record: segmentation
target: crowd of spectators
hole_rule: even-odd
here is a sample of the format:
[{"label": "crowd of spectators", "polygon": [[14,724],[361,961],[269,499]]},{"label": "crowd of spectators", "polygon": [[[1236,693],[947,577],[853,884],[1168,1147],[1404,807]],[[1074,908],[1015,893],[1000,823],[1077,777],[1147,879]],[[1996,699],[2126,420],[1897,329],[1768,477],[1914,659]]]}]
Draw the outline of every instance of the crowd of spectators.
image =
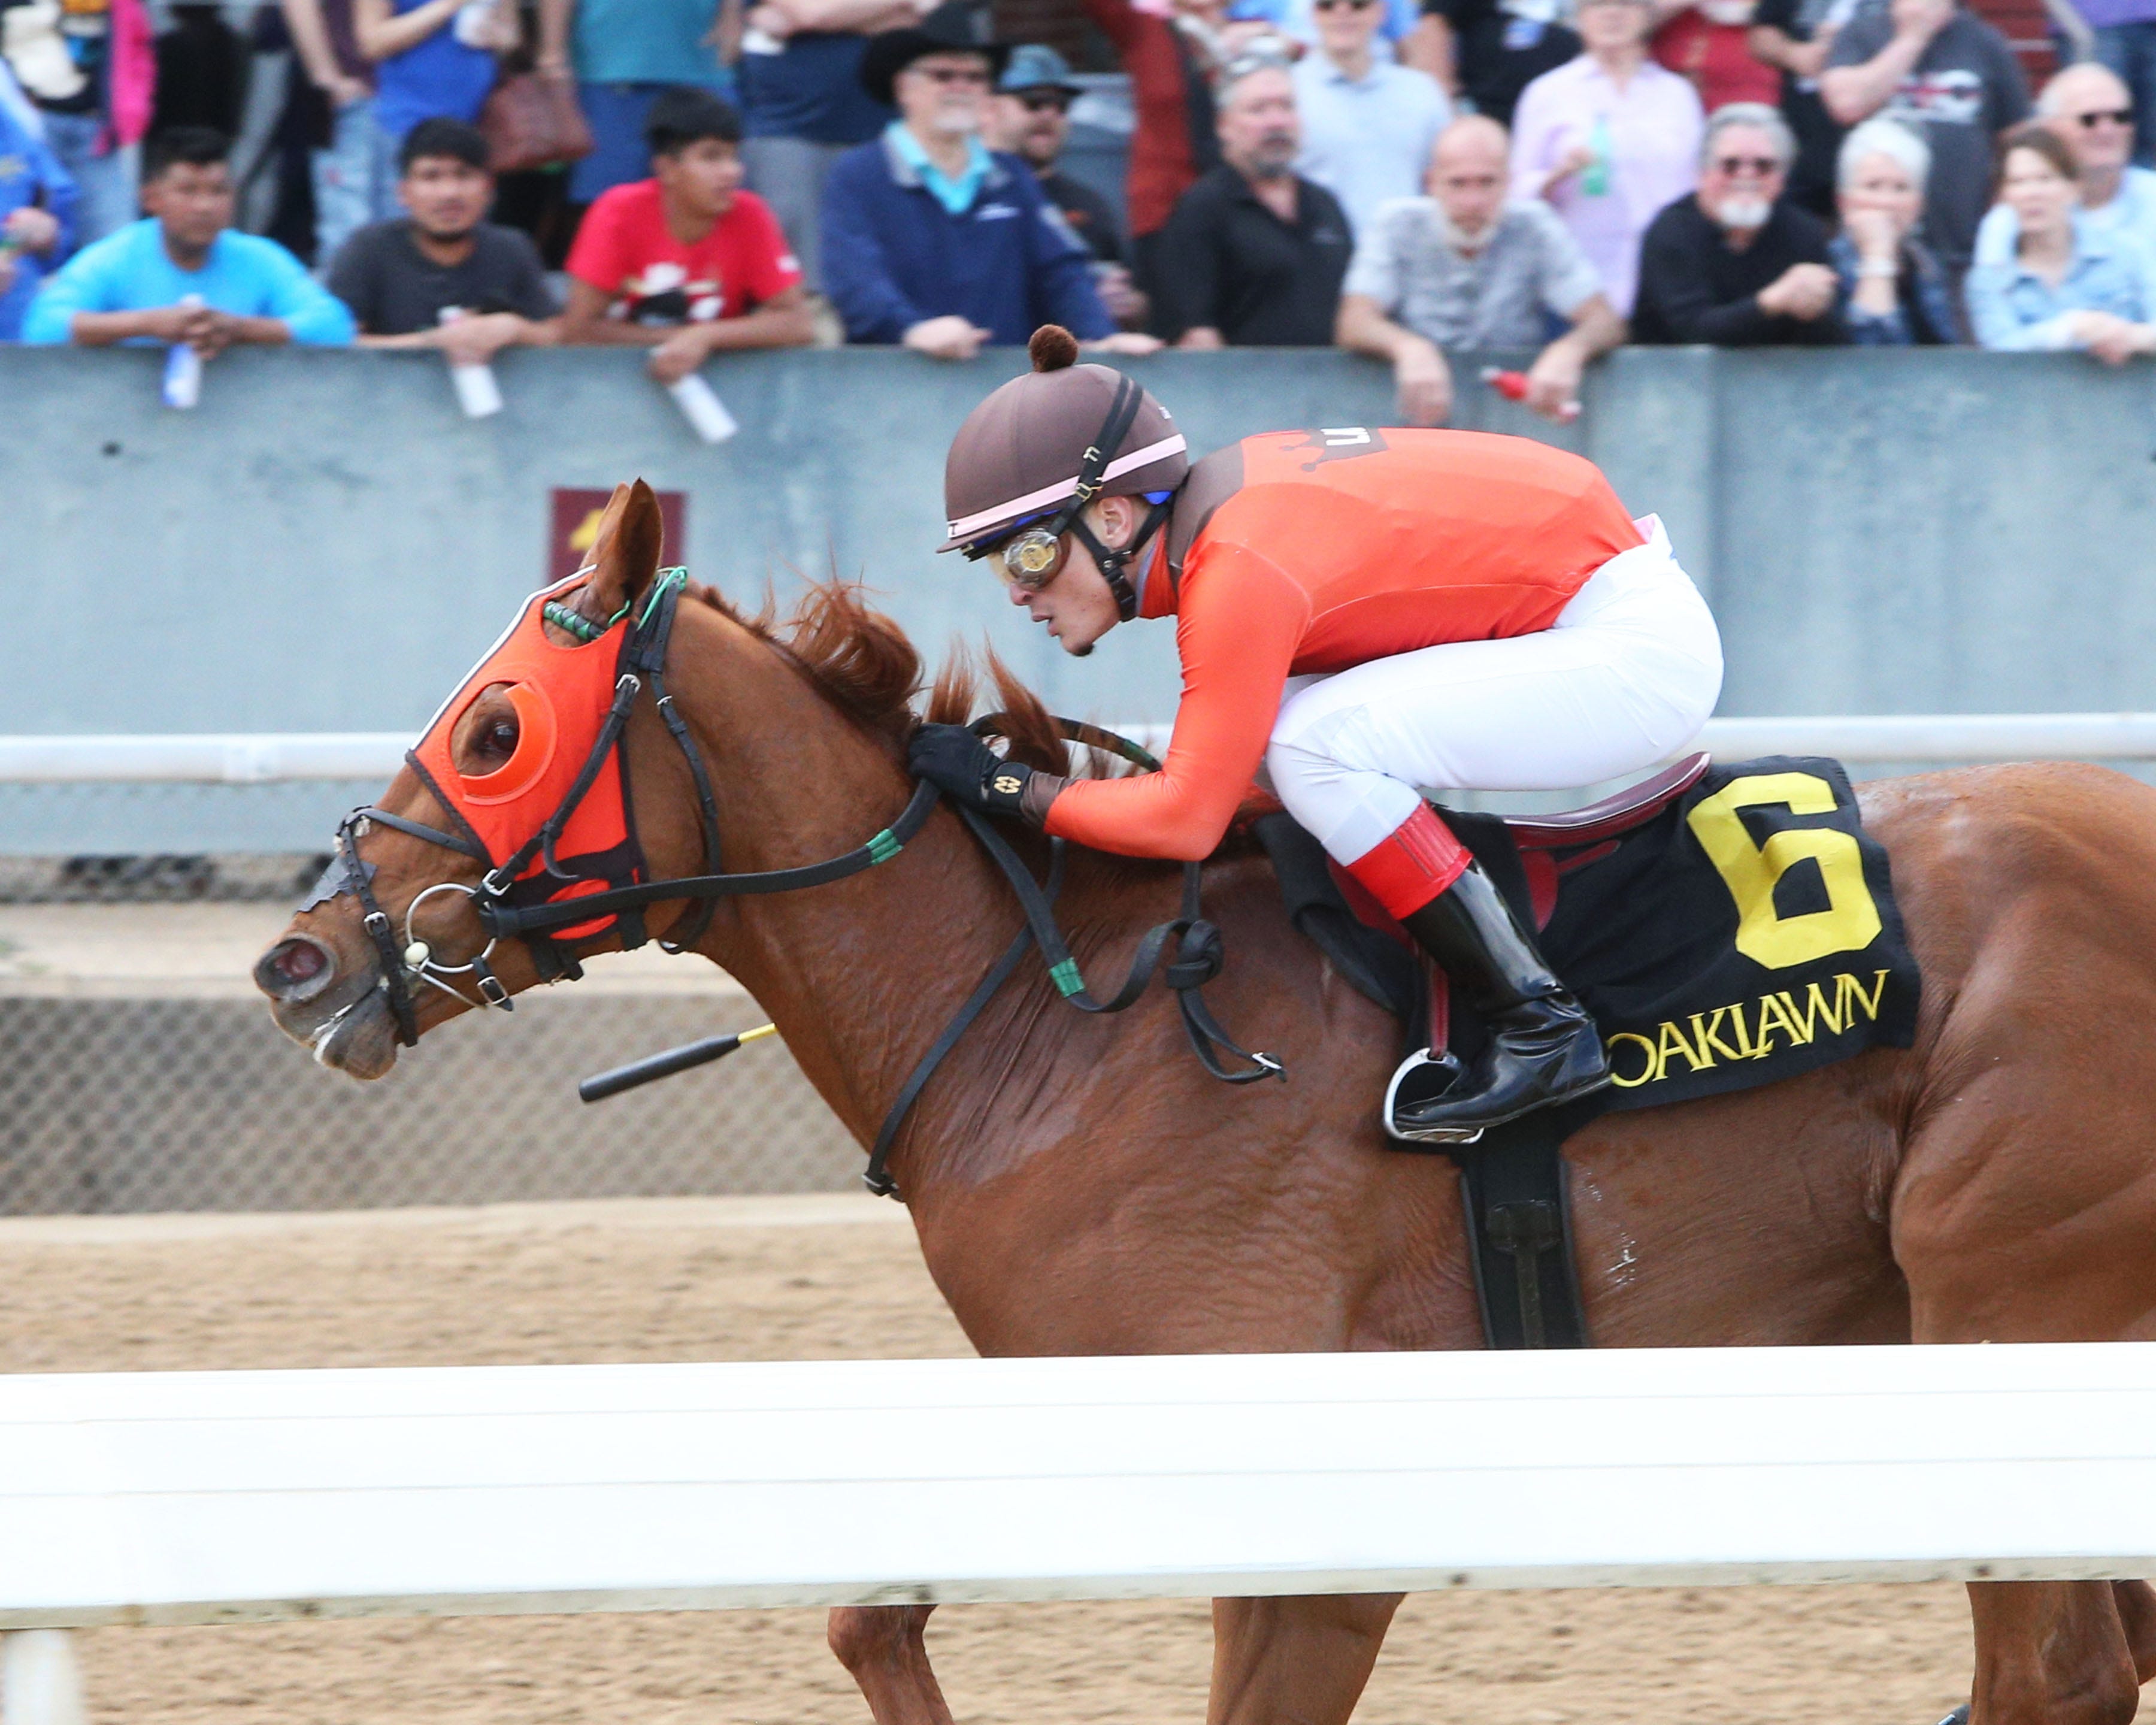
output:
[{"label": "crowd of spectators", "polygon": [[[281,111],[250,87],[229,135],[198,120],[211,96],[187,87],[218,21],[172,0],[0,0],[0,341],[427,347],[472,367],[516,344],[637,346],[670,385],[726,351],[850,341],[962,361],[1054,321],[1104,352],[1336,344],[1389,363],[1409,423],[1443,424],[1458,393],[1449,352],[1499,349],[1532,354],[1514,393],[1553,418],[1574,412],[1584,367],[1620,342],[2077,349],[2113,365],[2156,349],[2155,0],[2079,0],[2082,58],[2051,78],[2033,107],[2011,45],[1959,0],[1081,0],[1128,78],[1134,124],[1122,208],[1063,162],[1083,83],[1054,48],[995,40],[985,0],[289,0],[256,8],[251,59],[291,71]],[[554,173],[545,221],[512,216],[499,107],[520,84],[587,134]],[[256,192],[283,161],[305,185],[305,231],[288,247],[261,231],[290,200]]]}]

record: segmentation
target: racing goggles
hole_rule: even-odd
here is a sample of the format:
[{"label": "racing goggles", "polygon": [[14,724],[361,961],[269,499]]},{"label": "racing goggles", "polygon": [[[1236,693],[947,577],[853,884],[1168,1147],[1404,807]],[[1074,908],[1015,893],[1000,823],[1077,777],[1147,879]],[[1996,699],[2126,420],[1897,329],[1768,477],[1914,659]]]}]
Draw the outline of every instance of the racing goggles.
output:
[{"label": "racing goggles", "polygon": [[[1032,593],[1043,590],[1057,577],[1066,562],[1066,535],[1071,528],[1058,525],[1065,511],[1045,511],[984,553],[984,557],[1007,584]],[[1158,490],[1138,494],[1157,510],[1174,495],[1171,490]]]}]

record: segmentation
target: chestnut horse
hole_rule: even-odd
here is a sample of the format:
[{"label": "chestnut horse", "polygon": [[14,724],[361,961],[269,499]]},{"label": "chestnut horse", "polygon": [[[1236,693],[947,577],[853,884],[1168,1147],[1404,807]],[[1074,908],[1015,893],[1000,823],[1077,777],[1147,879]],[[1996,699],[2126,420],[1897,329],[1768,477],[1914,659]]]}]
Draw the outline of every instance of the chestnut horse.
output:
[{"label": "chestnut horse", "polygon": [[[1926,985],[1915,1046],[1871,1053],[1758,1091],[1600,1117],[1567,1145],[1585,1314],[1604,1347],[2150,1339],[2156,1327],[2156,791],[2092,767],[2020,765],[1866,786],[1864,819],[1891,852],[1897,895]],[[1206,911],[1224,930],[1229,961],[1208,996],[1242,1041],[1284,1055],[1291,1081],[1224,1090],[1202,1074],[1163,996],[1115,1019],[1074,1014],[1031,963],[1002,991],[919,1099],[891,1161],[931,1273],[983,1355],[1469,1348],[1483,1343],[1452,1165],[1388,1148],[1376,1118],[1397,1029],[1288,926],[1268,863],[1231,845],[1205,871]],[[898,629],[838,586],[814,590],[785,638],[696,588],[679,606],[669,682],[711,769],[728,870],[774,870],[837,856],[888,824],[913,789],[902,765],[921,665]],[[1020,926],[1012,894],[959,821],[942,808],[894,861],[814,891],[723,901],[694,949],[741,980],[770,1014],[816,1090],[865,1146],[906,1075]],[[2128,1719],[2156,1663],[2156,1597],[2143,1583],[1974,1584],[1974,1725],[2107,1725]],[[1209,1719],[1219,1725],[1340,1725],[1365,1685],[1398,1595],[1220,1599]],[[398,1050],[373,945],[349,893],[301,912],[255,970],[282,1029],[304,1044],[342,1012],[325,1058],[362,1079],[388,1072]],[[1086,972],[1117,974],[1142,931],[1177,914],[1178,872],[1169,865],[1074,854],[1059,910]],[[881,1725],[949,1721],[922,1640],[928,1606],[836,1609],[829,1635]],[[701,839],[689,769],[645,699],[629,723],[629,767],[652,879],[698,873]],[[616,492],[577,612],[604,623],[653,583],[661,547],[658,508],[642,485]],[[362,838],[376,896],[394,920],[424,887],[479,878],[476,863],[377,822]],[[458,765],[490,772],[517,712],[497,686],[457,723]],[[419,931],[438,952],[475,951],[478,925],[460,894],[422,906]],[[1024,752],[1060,760],[1040,708],[997,671]],[[434,826],[447,814],[408,768],[381,806]],[[947,672],[929,703],[936,718],[966,717],[971,680]],[[494,963],[511,992],[537,979],[521,943],[505,942]],[[462,1009],[444,991],[422,989],[423,1034]],[[662,932],[685,906],[652,911]]]}]

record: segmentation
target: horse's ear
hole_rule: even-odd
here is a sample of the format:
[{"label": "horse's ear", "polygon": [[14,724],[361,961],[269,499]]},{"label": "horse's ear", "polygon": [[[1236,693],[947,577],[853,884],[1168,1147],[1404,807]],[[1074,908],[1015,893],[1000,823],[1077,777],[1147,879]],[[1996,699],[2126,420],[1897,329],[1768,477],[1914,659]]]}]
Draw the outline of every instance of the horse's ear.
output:
[{"label": "horse's ear", "polygon": [[585,590],[585,599],[577,608],[595,622],[603,622],[636,600],[655,578],[663,549],[663,518],[655,492],[640,478],[632,483],[617,485],[601,517],[591,555],[595,571]]}]

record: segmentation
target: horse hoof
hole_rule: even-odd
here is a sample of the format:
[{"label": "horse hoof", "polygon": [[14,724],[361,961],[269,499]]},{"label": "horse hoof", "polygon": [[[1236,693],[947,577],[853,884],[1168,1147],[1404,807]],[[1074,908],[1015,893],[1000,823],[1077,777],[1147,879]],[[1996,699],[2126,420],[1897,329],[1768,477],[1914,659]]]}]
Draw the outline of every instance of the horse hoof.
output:
[{"label": "horse hoof", "polygon": [[1939,1725],[1969,1725],[1971,1709],[1969,1706],[1964,1705],[1957,1708],[1939,1722]]}]

